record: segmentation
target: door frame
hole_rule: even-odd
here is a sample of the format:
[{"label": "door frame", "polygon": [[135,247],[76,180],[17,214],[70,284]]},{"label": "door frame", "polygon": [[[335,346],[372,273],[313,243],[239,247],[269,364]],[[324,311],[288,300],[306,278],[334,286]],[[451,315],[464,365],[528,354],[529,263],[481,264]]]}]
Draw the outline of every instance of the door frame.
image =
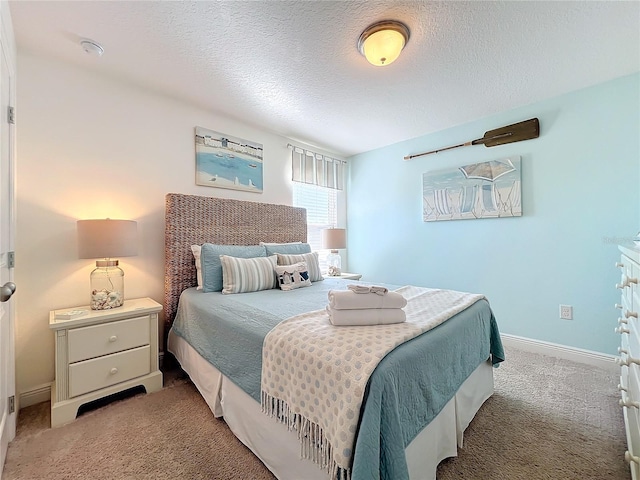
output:
[{"label": "door frame", "polygon": [[[0,477],[1,477],[9,441],[15,439],[17,416],[19,407],[16,392],[15,369],[15,326],[16,300],[13,296],[9,301],[1,304],[8,318],[8,332],[7,345],[2,345],[3,350],[7,346],[7,354],[8,366],[0,365],[3,372],[7,371],[7,377],[0,380],[6,383],[7,398],[0,399],[0,402],[5,402],[7,414],[3,424],[0,424],[0,462]],[[16,49],[8,1],[2,0],[0,4],[0,53],[4,58],[7,69],[6,76],[9,85],[0,84],[0,89],[9,88],[8,105],[15,107]],[[8,142],[8,169],[9,173],[5,186],[8,190],[8,199],[9,205],[0,207],[8,209],[8,220],[9,228],[8,245],[2,247],[8,252],[14,252],[15,242],[16,212],[15,177],[16,173],[15,150],[15,123],[8,122],[8,111],[0,112],[3,121],[8,123],[8,138],[0,138],[0,142]],[[8,269],[8,281],[14,281],[14,268],[9,264]],[[13,412],[9,412],[9,397],[13,397]],[[4,259],[8,264],[8,259]]]}]

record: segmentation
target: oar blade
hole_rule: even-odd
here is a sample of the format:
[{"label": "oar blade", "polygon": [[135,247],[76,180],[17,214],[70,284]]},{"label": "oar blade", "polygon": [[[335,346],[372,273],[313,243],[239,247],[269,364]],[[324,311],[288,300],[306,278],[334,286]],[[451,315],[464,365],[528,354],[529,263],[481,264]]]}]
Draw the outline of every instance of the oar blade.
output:
[{"label": "oar blade", "polygon": [[490,147],[505,144],[538,138],[539,136],[539,123],[538,118],[532,118],[518,123],[492,130],[486,132],[483,138],[476,142],[479,143],[483,143],[486,147]]},{"label": "oar blade", "polygon": [[413,158],[440,152],[447,150],[464,146],[484,144],[487,147],[489,147],[532,139],[539,138],[539,122],[538,118],[534,118],[517,123],[485,132],[484,137],[461,144],[417,154],[404,156],[404,160],[409,160]]}]

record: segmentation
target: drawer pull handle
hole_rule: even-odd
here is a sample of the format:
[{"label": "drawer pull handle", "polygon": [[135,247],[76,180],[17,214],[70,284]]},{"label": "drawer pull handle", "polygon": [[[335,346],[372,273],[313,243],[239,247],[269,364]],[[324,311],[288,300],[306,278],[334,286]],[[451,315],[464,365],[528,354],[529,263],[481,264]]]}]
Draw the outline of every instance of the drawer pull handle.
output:
[{"label": "drawer pull handle", "polygon": [[618,349],[617,350],[619,354],[623,354],[621,353],[627,354],[628,352],[627,350],[622,348],[623,347],[618,347]]},{"label": "drawer pull handle", "polygon": [[629,333],[629,330],[624,328],[621,326],[618,327],[613,330],[617,333],[623,334],[624,333]]},{"label": "drawer pull handle", "polygon": [[618,309],[622,309],[624,307],[620,304],[616,304],[618,303],[614,304],[614,308]]},{"label": "drawer pull handle", "polygon": [[113,342],[117,341],[117,337],[118,336],[114,335],[109,338],[109,342]]},{"label": "drawer pull handle", "polygon": [[632,455],[629,451],[625,451],[624,457],[628,464],[632,462],[638,464],[640,464],[640,457]]},{"label": "drawer pull handle", "polygon": [[617,387],[618,390],[622,392],[622,391],[627,392],[628,392],[628,389],[624,387],[620,384],[618,384]]},{"label": "drawer pull handle", "polygon": [[618,324],[620,325],[624,324],[628,324],[628,320],[624,318],[618,318]]},{"label": "drawer pull handle", "polygon": [[629,277],[626,275],[622,275],[621,282],[622,283],[616,284],[616,288],[621,289],[630,286],[631,283],[636,284],[638,283],[638,279],[633,277]]},{"label": "drawer pull handle", "polygon": [[640,365],[640,359],[631,357],[627,357],[626,361],[619,357],[615,359],[616,364],[622,366],[626,365],[627,366],[631,365],[633,363]]},{"label": "drawer pull handle", "polygon": [[110,374],[114,375],[118,373],[118,369],[115,367],[113,367],[112,369],[111,367]]},{"label": "drawer pull handle", "polygon": [[626,400],[622,400],[622,398],[619,402],[620,406],[625,407],[633,407],[637,409],[640,409],[640,402],[636,401]]},{"label": "drawer pull handle", "polygon": [[624,266],[624,264],[620,262],[616,262],[615,265],[615,267],[619,268],[623,268]]},{"label": "drawer pull handle", "polygon": [[627,310],[625,313],[625,317],[628,318],[633,317],[638,318],[638,314],[637,312],[629,311]]}]

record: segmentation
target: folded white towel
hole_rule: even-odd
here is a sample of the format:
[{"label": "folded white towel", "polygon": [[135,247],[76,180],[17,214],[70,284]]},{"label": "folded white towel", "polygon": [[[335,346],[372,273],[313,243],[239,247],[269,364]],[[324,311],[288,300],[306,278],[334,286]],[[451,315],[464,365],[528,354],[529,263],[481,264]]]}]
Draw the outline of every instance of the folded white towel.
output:
[{"label": "folded white towel", "polygon": [[359,294],[363,294],[370,293],[370,289],[369,286],[363,285],[350,284],[348,285],[347,286],[348,290],[352,291],[355,293]]},{"label": "folded white towel", "polygon": [[392,324],[406,322],[406,317],[405,311],[399,308],[395,309],[380,309],[376,308],[351,310],[336,310],[327,306],[326,309],[329,315],[330,320],[333,325],[340,326],[355,326]]},{"label": "folded white towel", "polygon": [[396,292],[389,292],[383,295],[379,295],[375,293],[356,293],[351,290],[331,290],[328,292],[329,306],[335,310],[368,309],[400,309],[406,306],[407,302],[405,298],[400,294]]},{"label": "folded white towel", "polygon": [[386,287],[378,286],[368,286],[364,285],[348,284],[347,288],[352,291],[359,294],[374,293],[379,295],[383,295],[389,292]]},{"label": "folded white towel", "polygon": [[389,290],[385,287],[379,286],[372,285],[374,286],[370,286],[370,292],[373,293],[380,295],[384,295],[388,293]]}]

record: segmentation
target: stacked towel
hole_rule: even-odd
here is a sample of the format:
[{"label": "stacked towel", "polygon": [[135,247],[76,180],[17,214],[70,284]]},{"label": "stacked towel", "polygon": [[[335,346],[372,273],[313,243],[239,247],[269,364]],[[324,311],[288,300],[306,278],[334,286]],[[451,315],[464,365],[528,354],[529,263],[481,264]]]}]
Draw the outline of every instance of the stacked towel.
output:
[{"label": "stacked towel", "polygon": [[367,286],[361,285],[351,284],[346,287],[352,291],[359,294],[374,293],[378,295],[385,295],[388,291],[387,287],[377,286]]},{"label": "stacked towel", "polygon": [[329,315],[330,320],[333,325],[342,326],[379,325],[388,324],[401,323],[406,321],[406,315],[403,309],[397,308],[391,308],[387,309],[381,308],[361,309],[337,310],[327,306],[326,309]]},{"label": "stacked towel", "polygon": [[329,304],[326,309],[329,315],[330,320],[333,325],[374,325],[400,323],[406,321],[406,316],[403,308],[407,303],[406,299],[400,294],[395,292],[389,292],[387,288],[378,286],[348,285],[348,290],[341,291],[331,290],[328,294]]},{"label": "stacked towel", "polygon": [[405,298],[400,294],[396,292],[390,292],[380,295],[376,293],[369,292],[365,293],[357,293],[351,290],[330,290],[328,294],[329,304],[330,308],[337,310],[372,309],[400,309],[406,306],[407,302]]}]

